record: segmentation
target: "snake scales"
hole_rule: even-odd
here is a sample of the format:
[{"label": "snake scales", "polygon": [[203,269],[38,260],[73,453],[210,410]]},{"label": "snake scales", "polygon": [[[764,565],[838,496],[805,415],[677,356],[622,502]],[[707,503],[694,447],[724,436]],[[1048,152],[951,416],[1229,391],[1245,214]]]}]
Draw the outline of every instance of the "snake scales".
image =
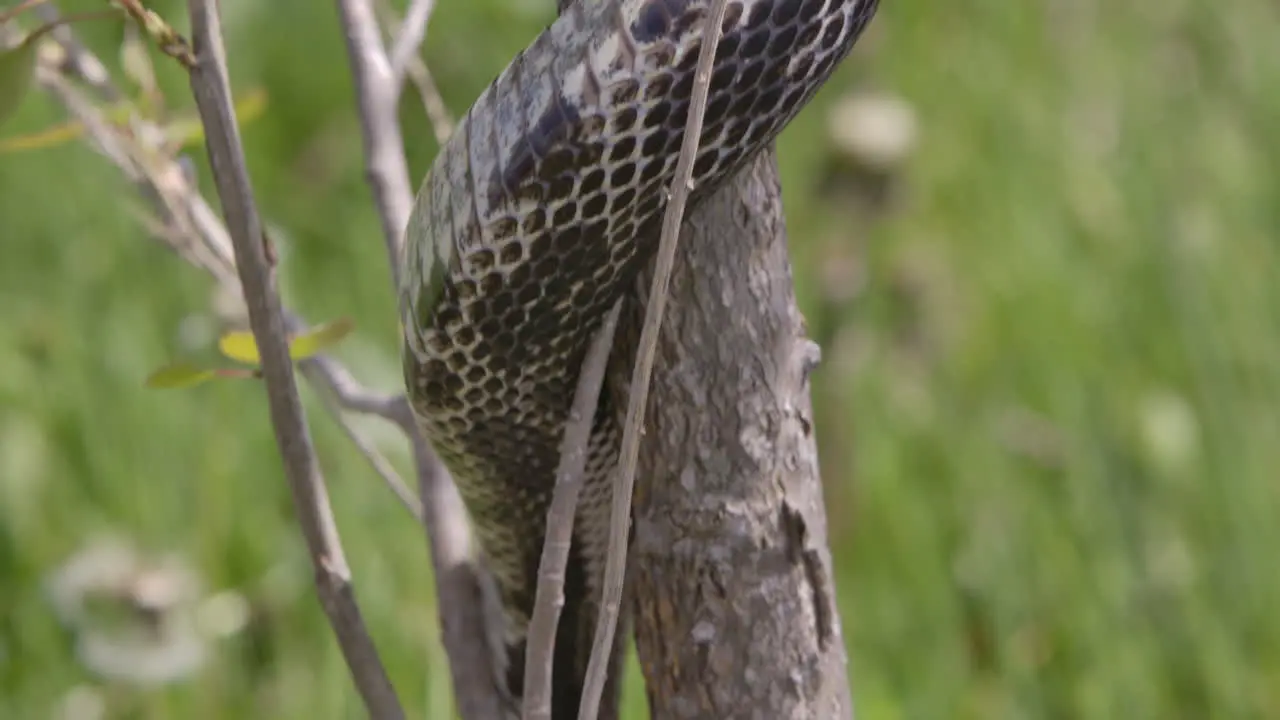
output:
[{"label": "snake scales", "polygon": [[[405,381],[418,423],[453,475],[469,513],[505,624],[501,638],[493,638],[502,670],[498,689],[514,703],[522,694],[525,630],[533,606],[536,577],[563,429],[586,345],[615,300],[626,293],[656,249],[664,206],[683,136],[709,0],[577,0],[483,91],[439,155],[418,194],[407,231],[401,297]],[[694,171],[694,206],[773,140],[847,55],[878,5],[878,0],[732,0],[723,24]],[[615,410],[603,396],[594,424],[570,556],[554,666],[553,717],[576,717],[606,555],[611,479],[621,433]]]}]

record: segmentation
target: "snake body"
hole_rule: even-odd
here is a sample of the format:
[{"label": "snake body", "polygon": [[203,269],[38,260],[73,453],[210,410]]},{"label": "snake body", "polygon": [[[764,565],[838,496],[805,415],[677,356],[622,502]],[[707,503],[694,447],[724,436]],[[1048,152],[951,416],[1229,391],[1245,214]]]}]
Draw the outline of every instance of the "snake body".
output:
[{"label": "snake body", "polygon": [[[400,293],[405,381],[417,421],[455,479],[469,514],[505,625],[494,643],[501,669],[497,687],[515,706],[522,694],[525,642],[562,433],[585,348],[605,315],[656,251],[662,215],[681,145],[710,0],[577,0],[484,90],[440,152],[417,196],[406,236]],[[878,0],[732,0],[722,27],[694,172],[694,206],[773,140],[845,58],[878,6]],[[575,526],[554,663],[553,718],[574,718],[594,627],[606,553],[612,469],[621,432],[613,409],[603,400],[596,414]]]}]

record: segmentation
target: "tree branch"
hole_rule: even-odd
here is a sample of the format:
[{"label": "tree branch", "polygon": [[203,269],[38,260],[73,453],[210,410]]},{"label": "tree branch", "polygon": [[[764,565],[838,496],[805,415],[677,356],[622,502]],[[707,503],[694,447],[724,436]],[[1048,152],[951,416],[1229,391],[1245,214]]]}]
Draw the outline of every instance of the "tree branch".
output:
[{"label": "tree branch", "polygon": [[[93,102],[63,76],[62,72],[75,72],[79,66],[102,67],[96,57],[68,35],[73,47],[62,50],[79,54],[82,62],[68,64],[64,58],[55,58],[47,65],[43,58],[37,67],[37,82],[52,94],[85,129],[89,144],[119,168],[163,217],[157,222],[145,217],[153,233],[187,262],[206,271],[227,291],[241,296],[230,238],[218,215],[199,194],[181,164],[142,144],[141,138],[162,134],[135,117],[133,134],[122,131],[107,122]],[[407,429],[416,428],[403,396],[379,394],[362,386],[341,363],[326,355],[317,355],[299,363],[304,375],[320,393],[334,398],[341,410],[377,415]],[[306,320],[286,310],[287,329],[291,334],[307,328]],[[85,79],[95,87],[112,87],[109,75],[99,83]],[[349,428],[347,419],[335,411],[335,422]]]},{"label": "tree branch", "polygon": [[559,453],[556,483],[547,520],[547,530],[540,562],[535,602],[529,625],[525,667],[523,713],[524,720],[551,720],[552,676],[555,641],[560,612],[564,604],[563,590],[577,506],[595,414],[621,308],[619,301],[611,310],[589,346],[583,361]]},{"label": "tree branch", "polygon": [[853,715],[844,643],[836,601],[808,383],[821,352],[807,337],[795,300],[776,162],[771,148],[696,208],[686,222],[654,374],[635,511],[628,593],[635,613],[636,643],[653,717],[671,720],[767,715],[798,720],[848,720]]},{"label": "tree branch", "polygon": [[[75,36],[70,27],[63,25],[52,30],[52,34],[65,53],[64,64],[71,74],[81,78],[92,87],[108,102],[115,102],[121,98],[121,94],[112,81],[108,71],[101,61],[84,47]],[[37,7],[36,13],[46,25],[57,23],[61,15],[52,2],[47,2]]]},{"label": "tree branch", "polygon": [[337,0],[340,21],[343,28],[359,111],[366,162],[366,178],[371,188],[382,226],[394,287],[399,287],[399,263],[404,232],[411,212],[413,199],[398,113],[399,84],[395,80],[384,48],[371,2],[367,0]]},{"label": "tree branch", "polygon": [[[408,77],[414,84],[418,91],[437,142],[440,147],[444,146],[453,130],[454,122],[426,65],[415,51],[406,58],[403,75],[397,74],[397,91],[402,90],[404,76]],[[394,8],[388,0],[379,0],[376,8],[380,18],[384,33],[394,38],[402,34],[402,24]]]},{"label": "tree branch", "polygon": [[415,58],[425,38],[427,26],[436,0],[412,0],[404,20],[394,41],[390,55],[390,64],[393,84],[398,90],[402,85],[412,59]]},{"label": "tree branch", "polygon": [[727,6],[727,0],[715,0],[706,21],[691,94],[689,114],[662,227],[660,243],[631,380],[611,513],[609,551],[605,571],[604,594],[586,678],[579,720],[595,719],[604,689],[623,594],[632,501],[639,448],[652,368],[667,297],[667,289],[674,263],[685,206],[692,188],[693,169],[705,114],[713,65]]},{"label": "tree branch", "polygon": [[419,522],[423,522],[423,509],[418,497],[403,481],[387,459],[362,435],[349,423],[344,421],[341,408],[334,397],[325,396],[323,401],[333,417],[338,418],[339,427],[357,449],[366,459],[374,470],[394,493],[401,503]]},{"label": "tree branch", "polygon": [[427,442],[415,431],[413,449],[419,472],[419,486],[430,553],[435,575],[443,644],[447,652],[458,711],[462,720],[491,720],[502,717],[503,707],[500,696],[494,689],[493,659],[483,638],[489,637],[485,626],[496,619],[486,616],[479,572],[471,550],[472,542],[464,508],[456,487]]},{"label": "tree branch", "polygon": [[[299,370],[328,401],[325,407],[407,507],[424,521],[435,575],[443,641],[449,656],[459,710],[466,720],[493,718],[498,711],[488,656],[477,651],[476,637],[484,637],[484,622],[465,512],[452,482],[418,430],[405,396],[380,394],[363,387],[340,362],[323,354],[299,362]],[[60,27],[52,35],[62,53],[41,53],[36,80],[62,103],[68,112],[85,126],[88,143],[116,165],[161,214],[160,227],[148,220],[154,233],[188,262],[209,271],[217,283],[236,296],[242,295],[231,238],[215,210],[203,199],[182,162],[146,144],[148,139],[164,135],[144,118],[133,116],[127,131],[107,121],[100,109],[63,75],[75,76],[96,91],[99,100],[113,102],[121,97],[104,65],[78,41],[70,28]],[[398,425],[411,442],[422,500],[414,502],[398,475],[363,440],[335,405],[346,411],[377,415]],[[308,327],[306,320],[285,310],[285,328],[292,334]],[[46,21],[58,17],[50,2],[40,8]]]},{"label": "tree branch", "polygon": [[[419,491],[437,587],[443,643],[449,658],[455,695],[463,720],[486,720],[499,716],[499,699],[492,686],[495,671],[480,639],[492,636],[485,627],[499,619],[486,617],[482,609],[478,570],[474,560],[466,510],[451,479],[418,428],[406,399],[401,395],[393,406],[397,421],[411,439],[419,473]],[[394,282],[398,288],[401,248],[413,201],[398,114],[401,82],[392,73],[371,0],[337,0],[356,92],[366,159],[366,176],[372,190],[383,231]],[[413,44],[409,59],[415,60],[431,7],[418,2],[400,31],[400,41]]]},{"label": "tree branch", "polygon": [[195,61],[189,80],[205,130],[208,154],[231,236],[250,323],[259,351],[271,418],[300,521],[315,567],[317,589],[358,689],[372,718],[403,719],[403,711],[372,644],[355,601],[347,565],[295,384],[282,310],[265,250],[265,235],[255,206],[230,97],[216,0],[189,0]]}]

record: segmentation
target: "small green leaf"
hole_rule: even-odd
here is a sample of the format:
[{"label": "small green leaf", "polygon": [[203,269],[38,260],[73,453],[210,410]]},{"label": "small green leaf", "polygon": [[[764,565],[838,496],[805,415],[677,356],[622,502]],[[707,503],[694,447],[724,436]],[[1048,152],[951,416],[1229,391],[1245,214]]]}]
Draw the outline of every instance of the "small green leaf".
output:
[{"label": "small green leaf", "polygon": [[0,124],[4,123],[14,115],[29,91],[34,73],[36,58],[36,43],[31,40],[37,35],[33,33],[16,46],[8,49],[0,50]]},{"label": "small green leaf", "polygon": [[159,389],[170,389],[194,386],[200,384],[216,377],[218,372],[212,369],[199,367],[189,363],[179,362],[164,367],[152,373],[144,382],[147,387]]},{"label": "small green leaf", "polygon": [[220,336],[218,343],[219,351],[227,358],[250,365],[259,365],[260,357],[254,337],[250,331],[233,331]]},{"label": "small green leaf", "polygon": [[[354,323],[349,317],[344,317],[316,326],[290,339],[290,357],[295,361],[308,358],[341,341],[354,329]],[[250,331],[234,331],[225,334],[219,338],[218,347],[221,353],[228,358],[249,365],[259,365],[261,361],[254,337]]]},{"label": "small green leaf", "polygon": [[343,317],[315,327],[293,338],[290,343],[290,355],[295,360],[301,360],[313,356],[343,340],[354,328],[354,322],[348,317]]}]

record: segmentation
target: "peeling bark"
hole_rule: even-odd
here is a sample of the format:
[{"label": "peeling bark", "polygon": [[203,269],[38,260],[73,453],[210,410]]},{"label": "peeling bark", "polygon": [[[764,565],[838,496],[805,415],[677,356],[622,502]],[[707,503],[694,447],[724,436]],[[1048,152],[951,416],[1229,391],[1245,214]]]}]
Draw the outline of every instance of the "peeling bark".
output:
[{"label": "peeling bark", "polygon": [[[775,157],[770,149],[692,213],[685,223],[653,380],[633,518],[629,589],[638,649],[653,718],[745,718],[834,720],[853,716],[840,623],[836,607],[807,377],[821,356],[817,345],[805,337],[804,322],[795,303]],[[629,326],[638,329],[640,313],[633,303]]]}]

